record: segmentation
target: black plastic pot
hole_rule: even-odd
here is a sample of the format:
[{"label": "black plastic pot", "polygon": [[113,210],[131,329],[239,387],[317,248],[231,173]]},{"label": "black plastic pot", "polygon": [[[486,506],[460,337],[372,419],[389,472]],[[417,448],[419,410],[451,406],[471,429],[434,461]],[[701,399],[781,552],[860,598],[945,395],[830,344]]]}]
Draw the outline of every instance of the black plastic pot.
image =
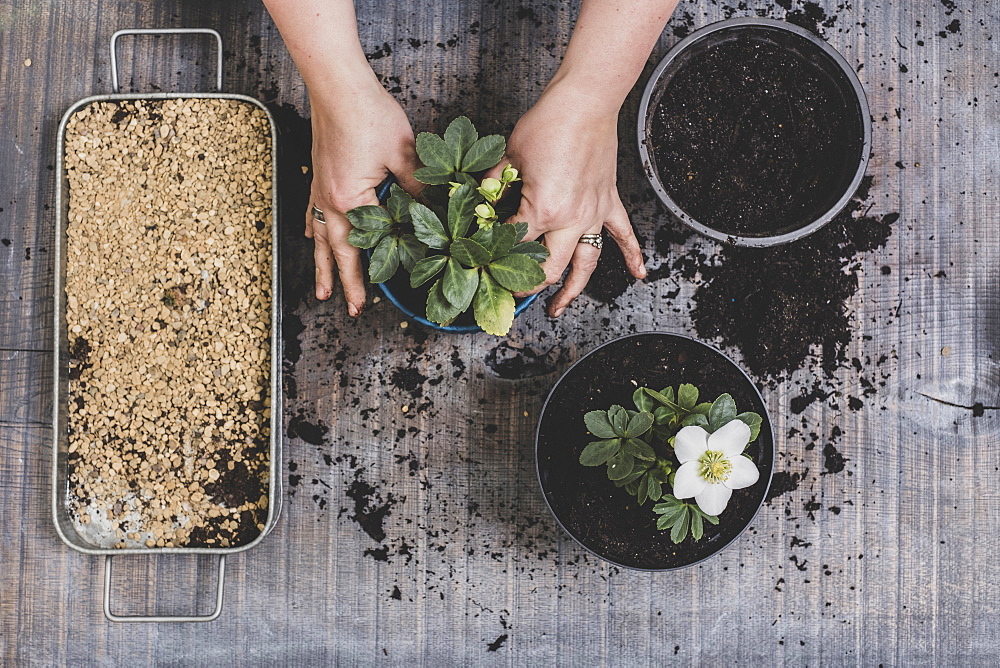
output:
[{"label": "black plastic pot", "polygon": [[[804,237],[820,229],[842,211],[858,188],[865,174],[871,148],[871,120],[866,94],[854,70],[839,53],[823,40],[810,32],[782,21],[754,18],[738,18],[714,23],[693,33],[672,48],[655,69],[644,91],[638,114],[638,142],[643,168],[657,195],[672,215],[701,234],[717,240],[743,246],[764,247],[787,243]],[[829,191],[834,194],[827,201],[819,202],[800,218],[778,229],[759,235],[716,229],[696,219],[682,208],[664,185],[657,167],[650,132],[654,113],[674,77],[697,57],[725,42],[744,40],[764,42],[780,49],[794,58],[800,67],[809,69],[835,92],[852,130],[845,139],[843,161],[822,177],[829,180]]]},{"label": "black plastic pot", "polygon": [[[657,332],[630,335],[602,345],[576,362],[555,384],[543,408],[536,436],[536,469],[543,496],[560,526],[583,547],[604,560],[625,568],[652,571],[672,570],[692,566],[716,554],[737,539],[753,520],[767,495],[773,469],[775,443],[772,425],[760,393],[746,373],[723,353],[705,344],[684,336]],[[690,382],[700,388],[703,400],[709,401],[726,392],[733,396],[740,411],[755,411],[764,418],[758,439],[746,449],[760,470],[760,479],[751,487],[735,491],[717,526],[706,524],[705,536],[698,542],[689,537],[676,546],[670,539],[668,531],[658,531],[651,501],[639,507],[635,498],[609,481],[604,467],[585,467],[579,463],[579,455],[590,440],[583,419],[587,411],[608,409],[615,404],[633,408],[631,396],[638,385],[658,389]]]}]

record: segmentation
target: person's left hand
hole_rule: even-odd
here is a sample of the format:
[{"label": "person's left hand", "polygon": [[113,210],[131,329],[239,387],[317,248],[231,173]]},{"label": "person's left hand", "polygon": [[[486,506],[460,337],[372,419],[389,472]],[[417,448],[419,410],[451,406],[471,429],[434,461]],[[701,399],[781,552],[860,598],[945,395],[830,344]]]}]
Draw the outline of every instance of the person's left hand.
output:
[{"label": "person's left hand", "polygon": [[508,142],[505,158],[488,175],[496,177],[507,163],[518,169],[524,181],[520,208],[511,221],[529,223],[529,230],[525,240],[541,239],[552,255],[542,264],[546,274],[545,283],[528,294],[532,294],[558,282],[569,265],[570,271],[562,287],[549,302],[548,310],[551,317],[559,317],[570,303],[583,291],[596,267],[601,251],[592,245],[580,242],[581,235],[607,232],[621,248],[630,273],[640,280],[646,276],[642,253],[617,189],[617,113],[596,112],[593,101],[567,85],[553,84],[518,122]]}]

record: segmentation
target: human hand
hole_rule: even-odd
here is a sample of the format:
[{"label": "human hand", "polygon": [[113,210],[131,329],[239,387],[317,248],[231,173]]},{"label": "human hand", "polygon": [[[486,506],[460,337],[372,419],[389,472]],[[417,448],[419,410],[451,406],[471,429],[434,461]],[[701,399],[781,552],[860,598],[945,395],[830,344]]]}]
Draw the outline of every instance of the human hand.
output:
[{"label": "human hand", "polygon": [[558,282],[568,265],[571,269],[562,287],[549,302],[548,310],[551,317],[559,317],[570,303],[582,292],[596,268],[601,250],[579,239],[586,234],[600,234],[604,228],[621,248],[630,273],[640,280],[646,276],[642,253],[617,189],[617,112],[598,111],[587,95],[565,83],[554,83],[519,121],[509,139],[505,159],[488,175],[496,177],[507,163],[519,170],[524,182],[520,207],[512,221],[529,223],[528,241],[541,237],[552,255],[543,264],[547,280],[530,295]]},{"label": "human hand", "polygon": [[[366,78],[346,96],[343,88],[328,93],[311,91],[313,143],[312,149],[313,171],[310,206],[306,213],[305,235],[315,241],[315,291],[317,299],[326,300],[333,294],[335,264],[338,271],[351,317],[360,317],[366,303],[365,279],[359,251],[347,241],[351,226],[345,215],[348,210],[362,205],[379,204],[374,190],[390,171],[410,195],[418,195],[423,186],[411,176],[420,165],[416,155],[414,135],[406,115],[396,100],[384,90],[369,70],[370,80]],[[322,210],[325,224],[314,219],[311,212],[312,205]]]}]

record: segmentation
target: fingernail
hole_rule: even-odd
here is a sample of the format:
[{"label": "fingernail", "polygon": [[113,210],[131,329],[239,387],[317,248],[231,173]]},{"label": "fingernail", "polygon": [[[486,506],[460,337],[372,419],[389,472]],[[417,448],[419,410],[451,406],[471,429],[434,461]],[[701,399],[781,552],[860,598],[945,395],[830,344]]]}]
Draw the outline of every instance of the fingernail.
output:
[{"label": "fingernail", "polygon": [[557,318],[561,316],[564,312],[565,311],[565,307],[561,307],[553,311],[552,316],[552,317]]},{"label": "fingernail", "polygon": [[348,312],[350,317],[356,318],[360,315],[360,311],[356,306],[352,304],[348,304]]}]

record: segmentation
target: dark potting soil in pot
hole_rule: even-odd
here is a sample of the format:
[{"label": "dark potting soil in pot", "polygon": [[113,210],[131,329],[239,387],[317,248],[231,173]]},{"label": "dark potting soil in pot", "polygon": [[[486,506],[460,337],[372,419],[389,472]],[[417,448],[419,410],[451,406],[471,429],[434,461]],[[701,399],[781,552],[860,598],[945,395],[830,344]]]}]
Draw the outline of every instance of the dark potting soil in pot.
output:
[{"label": "dark potting soil in pot", "polygon": [[863,133],[855,100],[846,100],[828,73],[796,52],[745,34],[738,39],[727,40],[691,56],[667,84],[650,121],[650,146],[663,187],[680,208],[700,223],[729,235],[768,236],[786,233],[807,225],[834,205],[850,184],[859,160]]},{"label": "dark potting soil in pot", "polygon": [[[740,370],[719,353],[692,340],[661,334],[643,334],[629,337],[596,350],[569,372],[557,385],[544,410],[538,434],[538,467],[544,494],[553,511],[566,530],[595,553],[624,566],[647,569],[665,569],[686,566],[711,555],[736,538],[751,521],[764,498],[773,465],[773,442],[765,410],[753,385]],[[581,451],[594,438],[588,434],[582,417],[590,410],[605,410],[615,403],[634,410],[631,396],[638,385],[659,389],[687,382],[697,385],[705,402],[727,392],[733,396],[739,411],[755,411],[765,418],[759,438],[747,450],[760,469],[760,480],[754,486],[735,491],[717,526],[706,523],[704,537],[696,543],[690,536],[679,545],[672,542],[668,531],[658,531],[652,502],[639,506],[635,498],[608,480],[605,467],[585,467],[578,462]]]}]

